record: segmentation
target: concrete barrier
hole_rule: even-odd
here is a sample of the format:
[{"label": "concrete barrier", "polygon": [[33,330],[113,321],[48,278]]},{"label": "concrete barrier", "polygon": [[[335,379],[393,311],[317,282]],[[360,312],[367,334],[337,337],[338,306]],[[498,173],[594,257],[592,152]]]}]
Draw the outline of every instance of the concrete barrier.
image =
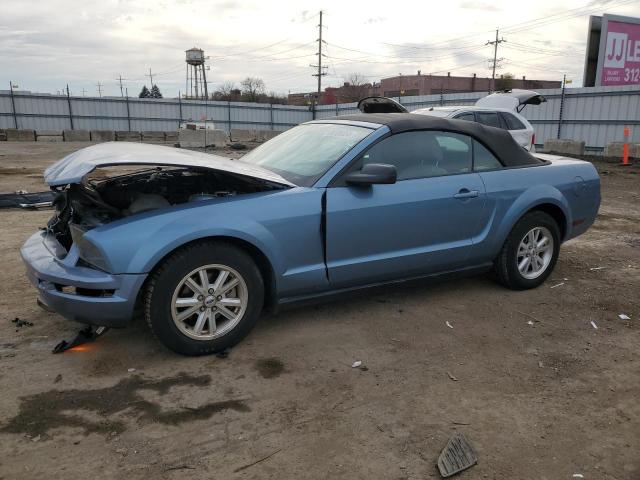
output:
[{"label": "concrete barrier", "polygon": [[141,141],[141,136],[140,132],[121,131],[117,131],[116,133],[115,131],[116,141],[124,141],[137,142]]},{"label": "concrete barrier", "polygon": [[35,134],[35,130],[21,129],[7,129],[6,132],[7,141],[30,141],[32,142],[36,140]]},{"label": "concrete barrier", "polygon": [[550,153],[563,154],[576,155],[580,156],[584,155],[585,149],[585,141],[579,141],[563,139],[547,139],[544,144],[544,152]]},{"label": "concrete barrier", "polygon": [[65,138],[61,135],[37,135],[37,138],[36,136],[38,142],[63,142]]},{"label": "concrete barrier", "polygon": [[115,132],[108,130],[91,130],[90,133],[90,137],[92,142],[104,142],[115,141]]},{"label": "concrete barrier", "polygon": [[64,142],[90,142],[90,134],[89,130],[63,130]]},{"label": "concrete barrier", "polygon": [[225,131],[221,130],[188,130],[179,130],[179,142],[181,147],[193,148],[209,146],[224,147],[229,141],[229,137]]},{"label": "concrete barrier", "polygon": [[258,132],[259,140],[263,141],[267,141],[275,137],[281,133],[283,132],[281,131],[267,130],[259,130]]},{"label": "concrete barrier", "polygon": [[269,140],[273,138],[282,132],[281,131],[267,130],[257,130],[235,129],[231,129],[230,136],[232,142],[263,142]]},{"label": "concrete barrier", "polygon": [[36,135],[37,137],[42,136],[63,136],[63,130],[36,130]]},{"label": "concrete barrier", "polygon": [[177,143],[179,140],[178,131],[165,131],[164,133],[165,137],[165,141],[168,142]]},{"label": "concrete barrier", "polygon": [[[604,157],[609,157],[622,158],[623,152],[623,142],[610,142],[605,146],[604,153]],[[636,158],[640,159],[640,143],[629,143],[629,158]]]},{"label": "concrete barrier", "polygon": [[236,142],[253,142],[258,141],[258,131],[256,130],[235,129],[231,129],[230,133],[230,137],[231,141]]},{"label": "concrete barrier", "polygon": [[160,131],[142,131],[141,134],[141,141],[143,142],[164,143],[165,139],[164,132]]}]

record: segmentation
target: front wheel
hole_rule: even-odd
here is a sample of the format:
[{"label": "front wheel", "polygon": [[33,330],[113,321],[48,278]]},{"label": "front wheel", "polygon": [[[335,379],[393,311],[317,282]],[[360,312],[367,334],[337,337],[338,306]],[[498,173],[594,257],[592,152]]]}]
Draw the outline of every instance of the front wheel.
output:
[{"label": "front wheel", "polygon": [[539,211],[534,211],[527,214],[516,223],[506,240],[500,253],[495,261],[495,269],[500,283],[514,290],[521,290],[534,288],[543,283],[552,272],[558,257],[560,245],[560,232],[556,221],[546,213]]},{"label": "front wheel", "polygon": [[262,309],[264,289],[261,273],[250,256],[243,250],[223,242],[206,241],[185,247],[168,257],[152,275],[146,292],[145,313],[149,325],[154,333],[163,344],[175,352],[186,355],[202,355],[216,352],[233,346],[248,334],[256,322]]}]

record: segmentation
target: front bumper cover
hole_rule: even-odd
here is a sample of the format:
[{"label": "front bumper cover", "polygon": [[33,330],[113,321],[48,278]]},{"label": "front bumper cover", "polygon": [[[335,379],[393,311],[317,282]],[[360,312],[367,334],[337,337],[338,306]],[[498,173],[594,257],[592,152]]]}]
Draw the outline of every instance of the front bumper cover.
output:
[{"label": "front bumper cover", "polygon": [[[73,246],[63,258],[63,247],[50,235],[45,232],[37,232],[26,241],[21,250],[21,255],[26,266],[28,279],[38,290],[39,300],[46,306],[68,319],[82,323],[99,326],[118,327],[126,326],[132,319],[137,296],[148,274],[111,274],[95,269],[77,265],[79,260],[77,249]],[[74,287],[79,290],[74,293],[69,293],[63,287]],[[90,295],[80,294],[94,292]]]}]

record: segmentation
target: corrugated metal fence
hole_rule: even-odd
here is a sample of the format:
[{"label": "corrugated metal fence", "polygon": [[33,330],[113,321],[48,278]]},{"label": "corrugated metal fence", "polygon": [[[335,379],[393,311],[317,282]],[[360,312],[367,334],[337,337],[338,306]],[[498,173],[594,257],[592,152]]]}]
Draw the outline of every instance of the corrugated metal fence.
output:
[{"label": "corrugated metal fence", "polygon": [[[586,141],[587,150],[601,151],[608,142],[623,141],[623,128],[626,124],[632,127],[630,142],[640,142],[640,86],[629,87],[598,87],[566,89],[562,99],[562,89],[538,90],[548,101],[538,106],[528,106],[521,112],[532,124],[536,131],[536,143],[542,145],[546,139],[558,138],[558,129],[560,125],[560,138]],[[434,106],[472,105],[480,98],[486,95],[486,92],[467,93],[421,96],[394,98],[410,110]],[[356,103],[318,107],[318,118],[358,113]]]},{"label": "corrugated metal fence", "polygon": [[[357,113],[356,103],[318,106],[315,113],[308,107],[230,102],[166,99],[158,100],[150,99],[73,97],[35,94],[0,92],[0,128],[24,128],[40,130],[89,129],[146,131],[175,130],[182,120],[211,121],[218,127],[227,131],[231,128],[283,130],[312,119]],[[522,113],[536,128],[536,142],[541,145],[547,138],[557,138],[560,127],[560,138],[584,140],[588,150],[601,150],[609,142],[623,140],[623,125],[631,126],[631,141],[640,142],[640,86],[626,87],[603,87],[567,89],[563,98],[561,89],[539,90],[548,100],[540,106],[527,106]],[[472,93],[403,97],[398,100],[410,110],[432,106],[471,105],[486,93]]]}]

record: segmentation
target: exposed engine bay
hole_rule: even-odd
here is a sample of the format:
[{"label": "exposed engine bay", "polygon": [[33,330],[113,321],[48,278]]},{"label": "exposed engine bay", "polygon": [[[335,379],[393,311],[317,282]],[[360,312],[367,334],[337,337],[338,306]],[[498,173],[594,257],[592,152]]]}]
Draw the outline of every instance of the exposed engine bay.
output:
[{"label": "exposed engine bay", "polygon": [[104,179],[88,179],[79,184],[72,184],[60,190],[53,202],[56,212],[45,228],[68,250],[73,242],[72,237],[72,228],[85,231],[116,220],[152,210],[166,208],[174,205],[211,199],[284,188],[264,180],[237,175],[232,173],[200,169],[165,167],[154,168]]}]

